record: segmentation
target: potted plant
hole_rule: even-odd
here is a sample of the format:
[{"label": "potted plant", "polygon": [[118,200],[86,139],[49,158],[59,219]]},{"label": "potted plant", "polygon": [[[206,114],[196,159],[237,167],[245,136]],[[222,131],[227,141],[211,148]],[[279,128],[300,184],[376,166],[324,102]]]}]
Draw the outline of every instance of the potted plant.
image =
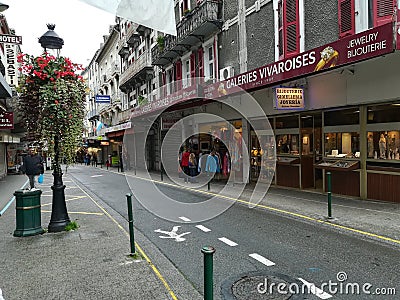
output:
[{"label": "potted plant", "polygon": [[163,51],[165,46],[165,37],[163,35],[159,35],[157,38],[157,43],[160,50],[161,51]]}]

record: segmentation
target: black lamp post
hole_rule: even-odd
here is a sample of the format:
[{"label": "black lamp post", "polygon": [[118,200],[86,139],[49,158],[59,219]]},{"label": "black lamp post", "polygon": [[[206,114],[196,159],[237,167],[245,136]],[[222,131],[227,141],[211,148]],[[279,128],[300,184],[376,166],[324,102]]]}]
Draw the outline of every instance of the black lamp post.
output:
[{"label": "black lamp post", "polygon": [[8,9],[9,7],[10,6],[1,2],[0,3],[0,12],[2,12]]},{"label": "black lamp post", "polygon": [[[64,231],[66,225],[70,223],[65,200],[65,195],[64,191],[66,186],[63,184],[62,177],[63,174],[61,168],[59,158],[59,148],[60,136],[55,134],[54,139],[54,150],[55,154],[53,167],[54,165],[53,176],[54,180],[51,188],[53,191],[52,208],[51,219],[48,228],[48,232],[57,232]],[[48,31],[39,38],[39,42],[46,52],[48,48],[57,50],[57,57],[64,43],[63,39],[58,36],[54,31],[55,25],[53,24],[47,24]]]}]

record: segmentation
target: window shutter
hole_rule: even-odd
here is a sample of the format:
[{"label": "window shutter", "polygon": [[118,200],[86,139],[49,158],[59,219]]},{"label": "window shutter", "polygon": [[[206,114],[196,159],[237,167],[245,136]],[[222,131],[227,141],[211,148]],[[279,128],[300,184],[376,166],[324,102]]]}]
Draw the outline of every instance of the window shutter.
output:
[{"label": "window shutter", "polygon": [[285,38],[285,57],[289,57],[299,53],[299,9],[298,0],[285,0],[284,12],[285,22],[284,26],[285,30],[284,32]]},{"label": "window shutter", "polygon": [[192,53],[190,56],[190,65],[191,81],[191,85],[195,84],[196,70],[196,57],[195,53]]},{"label": "window shutter", "polygon": [[182,63],[180,60],[176,62],[175,67],[176,81],[177,85],[176,86],[177,90],[180,90],[182,87]]},{"label": "window shutter", "polygon": [[197,53],[198,53],[198,70],[198,75],[202,81],[204,77],[204,52],[203,48],[199,48]]},{"label": "window shutter", "polygon": [[283,45],[284,39],[284,31],[283,12],[283,5],[282,1],[279,1],[278,4],[278,36],[278,47],[279,55],[280,59],[284,58],[284,43]]},{"label": "window shutter", "polygon": [[339,38],[342,38],[346,36],[355,34],[355,11],[354,0],[339,0],[338,4],[339,18]]},{"label": "window shutter", "polygon": [[374,27],[380,26],[387,23],[392,22],[393,14],[396,7],[396,0],[373,0],[374,14]]}]

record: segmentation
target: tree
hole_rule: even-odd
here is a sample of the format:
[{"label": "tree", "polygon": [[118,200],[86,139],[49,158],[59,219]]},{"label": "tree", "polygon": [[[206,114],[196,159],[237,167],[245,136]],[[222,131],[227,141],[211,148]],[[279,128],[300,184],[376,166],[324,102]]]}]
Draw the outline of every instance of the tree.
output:
[{"label": "tree", "polygon": [[[72,63],[67,57],[55,57],[45,52],[40,56],[36,57],[25,54],[18,55],[18,61],[21,65],[20,70],[22,74],[18,87],[19,97],[17,112],[26,123],[27,135],[28,140],[47,143],[50,155],[52,156],[54,181],[53,190],[53,213],[56,201],[60,201],[65,206],[64,186],[62,182],[62,173],[59,158],[61,154],[68,164],[73,162],[77,146],[82,137],[86,92],[83,78],[76,72],[83,69],[80,65]],[[69,223],[69,218],[65,208],[65,219],[62,223]],[[54,199],[59,197],[63,199]]]}]

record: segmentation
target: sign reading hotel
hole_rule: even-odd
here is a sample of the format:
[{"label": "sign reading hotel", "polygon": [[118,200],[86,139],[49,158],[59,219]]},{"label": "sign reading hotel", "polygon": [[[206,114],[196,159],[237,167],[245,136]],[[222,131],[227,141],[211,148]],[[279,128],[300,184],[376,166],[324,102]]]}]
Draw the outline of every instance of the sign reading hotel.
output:
[{"label": "sign reading hotel", "polygon": [[304,102],[303,89],[301,88],[291,88],[281,87],[275,89],[276,97],[276,104],[275,108],[279,110],[286,109],[304,109]]},{"label": "sign reading hotel", "polygon": [[18,44],[21,45],[22,43],[22,36],[10,35],[4,34],[0,34],[0,43]]},{"label": "sign reading hotel", "polygon": [[393,38],[393,23],[387,23],[387,24],[368,30],[358,34],[346,37],[332,43],[301,53],[297,55],[238,75],[226,80],[204,87],[204,94],[205,98],[216,98],[243,91],[274,85],[278,83],[310,74],[320,72],[326,71],[334,67],[343,66],[375,57],[381,56],[394,51]]}]

